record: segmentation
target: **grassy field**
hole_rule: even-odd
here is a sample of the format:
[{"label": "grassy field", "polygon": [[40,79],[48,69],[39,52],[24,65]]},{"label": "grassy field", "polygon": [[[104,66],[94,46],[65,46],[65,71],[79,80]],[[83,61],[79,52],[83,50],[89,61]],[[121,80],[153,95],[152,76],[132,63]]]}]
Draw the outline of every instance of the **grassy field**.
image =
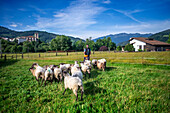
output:
[{"label": "grassy field", "polygon": [[[52,86],[48,81],[46,86],[40,86],[32,75],[28,69],[31,67],[32,63],[37,62],[40,66],[54,64],[58,64],[62,62],[68,63],[72,63],[76,58],[76,56],[71,58],[69,56],[65,56],[61,57],[59,56],[54,58],[50,57],[41,58],[18,60],[14,60],[0,61],[0,111],[3,112],[68,112],[72,113],[77,112],[170,112],[169,108],[170,84],[170,66],[158,65],[135,64],[121,63],[115,63],[111,59],[107,64],[107,68],[105,72],[96,69],[92,69],[91,74],[91,78],[83,79],[84,89],[84,100],[76,102],[75,100],[76,98],[71,90],[67,90],[64,96],[62,94],[64,90],[64,83],[57,83],[53,82]],[[77,60],[82,60],[78,54],[77,56]],[[79,101],[80,99],[80,91],[79,93]],[[103,56],[101,55],[100,57],[104,57],[104,53]],[[121,54],[117,54],[118,56]]]}]

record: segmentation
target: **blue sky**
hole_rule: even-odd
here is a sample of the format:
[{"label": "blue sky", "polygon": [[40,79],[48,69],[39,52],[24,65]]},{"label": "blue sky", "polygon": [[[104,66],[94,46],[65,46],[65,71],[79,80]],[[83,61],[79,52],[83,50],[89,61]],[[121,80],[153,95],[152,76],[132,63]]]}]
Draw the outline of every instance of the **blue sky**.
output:
[{"label": "blue sky", "polygon": [[115,34],[124,32],[129,33],[154,33],[162,31],[170,28],[170,0],[39,0],[41,1],[33,0],[0,0],[0,25],[7,27],[11,29],[20,31],[31,30],[41,30],[58,34],[68,35],[78,37],[85,39],[89,37],[96,38],[100,36],[103,36],[111,34]]}]

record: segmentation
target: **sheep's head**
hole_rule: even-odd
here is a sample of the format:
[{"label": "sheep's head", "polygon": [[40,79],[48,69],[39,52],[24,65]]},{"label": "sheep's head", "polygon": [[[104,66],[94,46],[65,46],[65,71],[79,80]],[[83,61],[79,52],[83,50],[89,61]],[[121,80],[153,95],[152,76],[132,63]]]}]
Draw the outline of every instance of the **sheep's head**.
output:
[{"label": "sheep's head", "polygon": [[42,67],[45,69],[46,70],[49,66],[50,65],[46,65]]},{"label": "sheep's head", "polygon": [[75,61],[75,64],[78,64],[78,61]]},{"label": "sheep's head", "polygon": [[32,68],[34,68],[35,66],[35,69],[38,65],[38,63],[33,63],[31,67]]},{"label": "sheep's head", "polygon": [[29,71],[31,71],[35,68],[29,68]]},{"label": "sheep's head", "polygon": [[68,72],[67,71],[63,71],[63,75],[64,77],[69,76],[70,76]]},{"label": "sheep's head", "polygon": [[60,68],[56,65],[50,65],[49,67],[53,70],[56,68]]}]

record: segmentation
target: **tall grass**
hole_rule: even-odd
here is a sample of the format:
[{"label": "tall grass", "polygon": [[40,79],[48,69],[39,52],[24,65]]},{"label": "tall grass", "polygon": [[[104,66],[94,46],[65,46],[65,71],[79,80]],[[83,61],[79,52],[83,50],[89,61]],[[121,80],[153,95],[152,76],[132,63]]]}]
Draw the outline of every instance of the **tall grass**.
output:
[{"label": "tall grass", "polygon": [[[91,54],[91,59],[95,59],[106,58],[108,62],[109,61],[113,63],[117,63],[115,62],[122,63],[132,63],[149,64],[170,64],[170,51],[162,52],[135,52],[119,53],[115,53],[112,51],[110,52],[95,52],[95,54]],[[44,60],[78,60],[83,60],[83,52],[72,52],[68,53],[68,57],[66,52],[62,53],[57,53],[57,55],[56,57],[56,53],[32,53],[28,53],[24,54],[24,59]],[[16,59],[16,54],[12,54],[7,54],[7,59],[11,59],[11,56],[13,55],[13,59]],[[21,53],[20,55],[19,53],[17,59],[21,59],[22,57]],[[40,58],[39,55],[39,54],[40,54]]]}]

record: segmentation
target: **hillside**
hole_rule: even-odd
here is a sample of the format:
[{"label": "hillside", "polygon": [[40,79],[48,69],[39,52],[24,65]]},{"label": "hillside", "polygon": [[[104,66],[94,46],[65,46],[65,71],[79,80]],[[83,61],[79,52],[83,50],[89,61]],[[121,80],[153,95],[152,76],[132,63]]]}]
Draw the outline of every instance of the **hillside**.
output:
[{"label": "hillside", "polygon": [[[40,41],[49,42],[54,38],[60,34],[49,33],[45,31],[39,31],[35,30],[29,31],[23,31],[19,32],[17,31],[11,30],[7,28],[0,26],[0,37],[13,38],[15,38],[19,36],[33,36],[36,31],[39,35],[39,38],[42,40]],[[71,38],[72,42],[74,42],[78,40],[82,40],[82,39],[69,36],[67,36]]]},{"label": "hillside", "polygon": [[111,37],[112,41],[117,44],[121,42],[127,41],[132,37],[148,37],[152,35],[150,32],[150,34],[146,34],[134,33],[128,33],[130,34],[126,33],[122,33],[113,35],[112,34],[105,36],[94,39],[93,39],[96,43],[97,39],[103,39],[105,37]]},{"label": "hillside", "polygon": [[148,38],[153,38],[153,39],[165,42],[167,41],[170,33],[170,29],[163,31],[152,35]]}]

